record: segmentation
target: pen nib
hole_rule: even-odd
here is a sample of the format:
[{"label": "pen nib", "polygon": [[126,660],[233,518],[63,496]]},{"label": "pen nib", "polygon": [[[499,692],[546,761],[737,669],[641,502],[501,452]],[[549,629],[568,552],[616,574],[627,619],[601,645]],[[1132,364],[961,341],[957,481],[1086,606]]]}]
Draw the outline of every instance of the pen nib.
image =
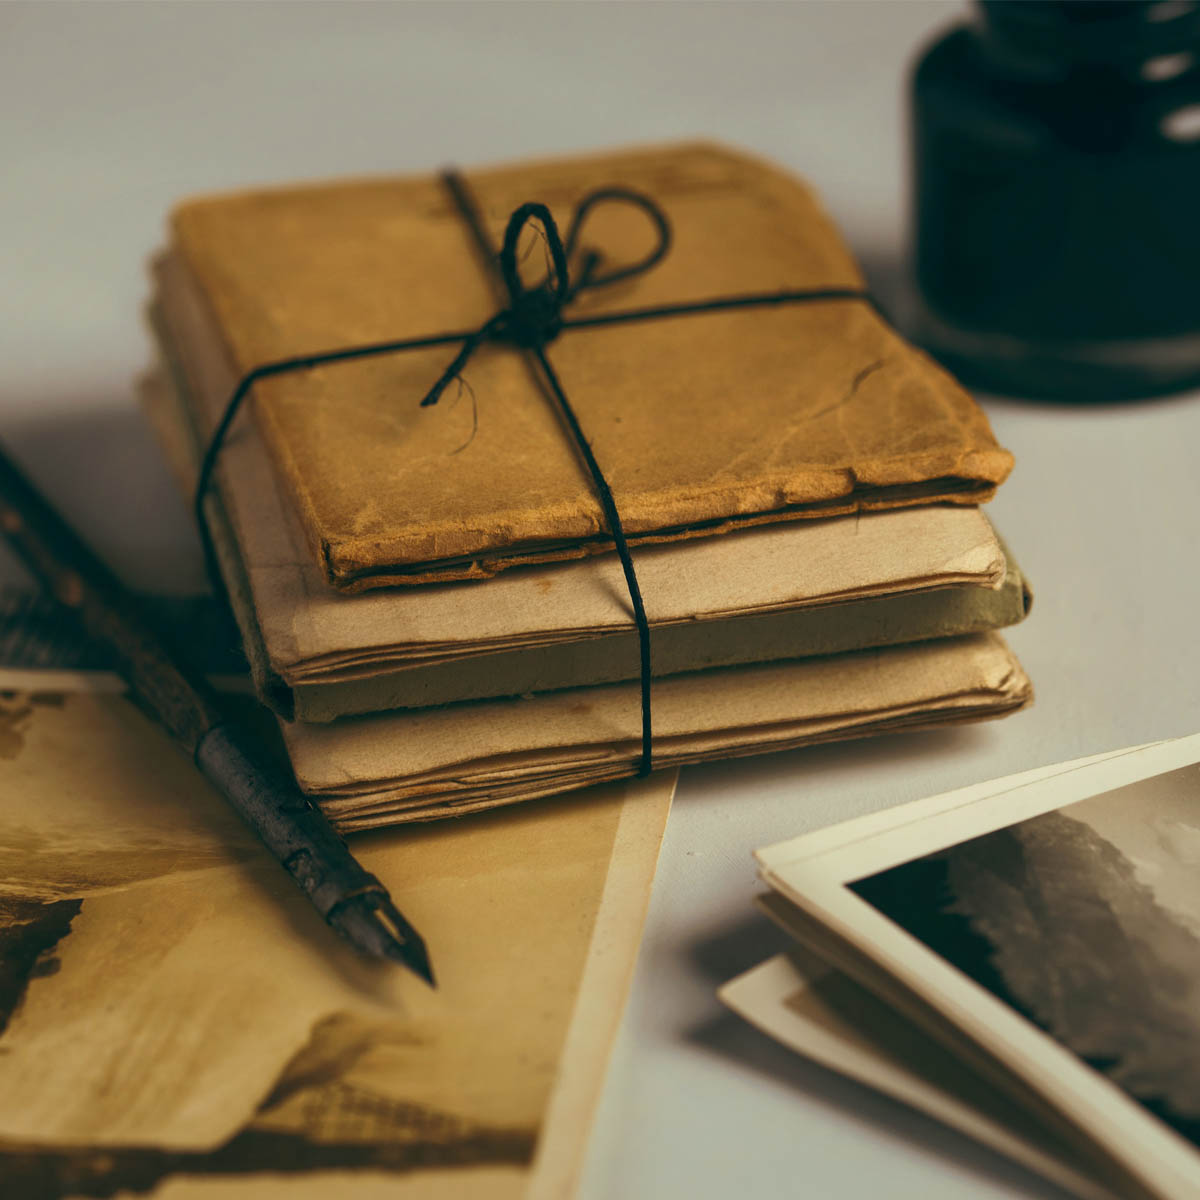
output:
[{"label": "pen nib", "polygon": [[433,987],[437,985],[424,941],[414,928],[409,924],[385,893],[370,891],[353,897],[335,908],[329,915],[329,922],[361,952],[378,959],[387,959],[403,964]]}]

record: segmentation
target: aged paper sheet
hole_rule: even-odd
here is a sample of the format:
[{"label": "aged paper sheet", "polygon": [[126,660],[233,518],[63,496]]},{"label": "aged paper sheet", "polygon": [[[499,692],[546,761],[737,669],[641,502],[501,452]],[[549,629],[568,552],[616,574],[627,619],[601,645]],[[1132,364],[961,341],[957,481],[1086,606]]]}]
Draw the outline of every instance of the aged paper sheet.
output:
[{"label": "aged paper sheet", "polygon": [[632,965],[673,783],[669,775],[467,820],[359,838],[354,848],[429,940],[440,985],[434,992],[398,968],[365,963],[343,948],[172,744],[126,701],[113,695],[6,692],[0,702],[0,1193],[58,1200],[132,1187],[167,1196],[339,1196],[523,1196],[546,1164],[560,1179],[573,1177]]}]

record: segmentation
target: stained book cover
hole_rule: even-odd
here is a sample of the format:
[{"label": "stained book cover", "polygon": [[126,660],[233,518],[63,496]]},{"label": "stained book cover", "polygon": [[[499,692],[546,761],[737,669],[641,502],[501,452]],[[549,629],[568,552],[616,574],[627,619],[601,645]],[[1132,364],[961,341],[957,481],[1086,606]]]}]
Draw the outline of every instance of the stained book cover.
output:
[{"label": "stained book cover", "polygon": [[[548,351],[611,487],[633,541],[674,540],[772,521],[941,501],[973,504],[987,499],[1012,467],[976,404],[947,374],[898,336],[864,299],[712,312],[562,332]],[[566,560],[611,548],[591,482],[522,352],[486,344],[435,407],[419,403],[454,355],[454,347],[434,347],[289,373],[256,384],[252,409],[312,548],[330,583],[348,590],[392,583],[481,578],[513,564]],[[432,177],[343,181],[236,194],[187,202],[174,213],[172,250],[202,298],[209,424],[241,375],[262,363],[346,346],[476,328],[498,310],[495,290],[443,185]],[[581,295],[567,316],[584,316],[752,293],[864,286],[860,271],[809,187],[756,160],[711,144],[688,144],[466,172],[489,232],[497,243],[511,211],[526,200],[542,200],[565,227],[579,198],[595,187],[619,184],[653,197],[672,223],[672,250],[651,272]],[[638,209],[611,204],[595,208],[580,241],[615,265],[640,259],[653,244],[653,227]],[[536,283],[543,255],[532,237],[524,267]]]}]

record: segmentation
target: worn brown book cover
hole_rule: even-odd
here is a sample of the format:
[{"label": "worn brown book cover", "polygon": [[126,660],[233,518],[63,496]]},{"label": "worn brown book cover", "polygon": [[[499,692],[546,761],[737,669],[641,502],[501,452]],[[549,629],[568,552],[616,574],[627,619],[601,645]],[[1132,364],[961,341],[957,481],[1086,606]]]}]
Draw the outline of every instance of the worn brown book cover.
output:
[{"label": "worn brown book cover", "polygon": [[[565,331],[547,349],[610,484],[631,541],[671,540],[772,521],[938,501],[985,501],[1012,466],[977,405],[948,375],[897,335],[864,299],[845,299],[695,314]],[[289,373],[256,384],[252,409],[310,543],[330,582],[349,591],[388,583],[480,578],[509,565],[575,558],[611,548],[591,482],[521,350],[486,344],[436,407],[419,403],[454,355],[454,347],[427,348]],[[476,328],[498,310],[493,283],[474,252],[469,232],[439,179],[430,176],[313,184],[189,201],[173,214],[173,248],[202,298],[206,371],[221,395],[260,363],[347,346]],[[674,244],[666,258],[646,274],[580,295],[568,315],[577,317],[753,293],[864,286],[859,270],[811,190],[798,180],[753,158],[705,142],[465,172],[495,242],[513,209],[528,200],[544,201],[564,228],[579,198],[598,186],[621,185],[653,197],[671,223]],[[640,258],[653,243],[653,227],[636,207],[598,205],[579,240],[615,265]],[[524,268],[535,283],[544,256],[531,233]]]}]

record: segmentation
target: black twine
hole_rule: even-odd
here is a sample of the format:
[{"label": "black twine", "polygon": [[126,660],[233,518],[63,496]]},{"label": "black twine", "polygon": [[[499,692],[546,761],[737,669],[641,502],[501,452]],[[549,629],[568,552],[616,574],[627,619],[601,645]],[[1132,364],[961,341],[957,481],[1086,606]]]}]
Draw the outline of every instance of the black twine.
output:
[{"label": "black twine", "polygon": [[[642,733],[638,775],[644,777],[652,767],[652,731],[650,630],[630,550],[612,492],[544,348],[564,330],[589,328],[733,309],[844,300],[874,302],[864,289],[832,288],[753,293],[565,319],[562,311],[583,291],[625,280],[650,270],[669,252],[672,231],[665,215],[653,200],[627,188],[613,187],[592,190],[577,204],[564,242],[546,205],[534,202],[521,205],[509,218],[501,251],[497,255],[466,182],[457,172],[448,171],[441,177],[471,235],[473,244],[505,306],[476,330],[450,332],[419,338],[397,339],[284,359],[254,367],[240,379],[214,430],[201,463],[193,504],[210,571],[220,579],[204,504],[220,452],[232,424],[254,384],[264,378],[335,363],[460,342],[459,352],[419,404],[423,407],[435,405],[448,385],[458,377],[477,348],[486,342],[504,342],[528,351],[537,365],[590,476],[622,566],[639,639]],[[610,201],[634,205],[652,221],[658,243],[645,257],[631,264],[602,270],[603,256],[596,250],[583,250],[577,277],[572,283],[569,268],[585,218],[597,204]],[[520,278],[517,256],[518,238],[528,223],[536,220],[544,231],[552,268],[546,279],[528,288]]]}]

